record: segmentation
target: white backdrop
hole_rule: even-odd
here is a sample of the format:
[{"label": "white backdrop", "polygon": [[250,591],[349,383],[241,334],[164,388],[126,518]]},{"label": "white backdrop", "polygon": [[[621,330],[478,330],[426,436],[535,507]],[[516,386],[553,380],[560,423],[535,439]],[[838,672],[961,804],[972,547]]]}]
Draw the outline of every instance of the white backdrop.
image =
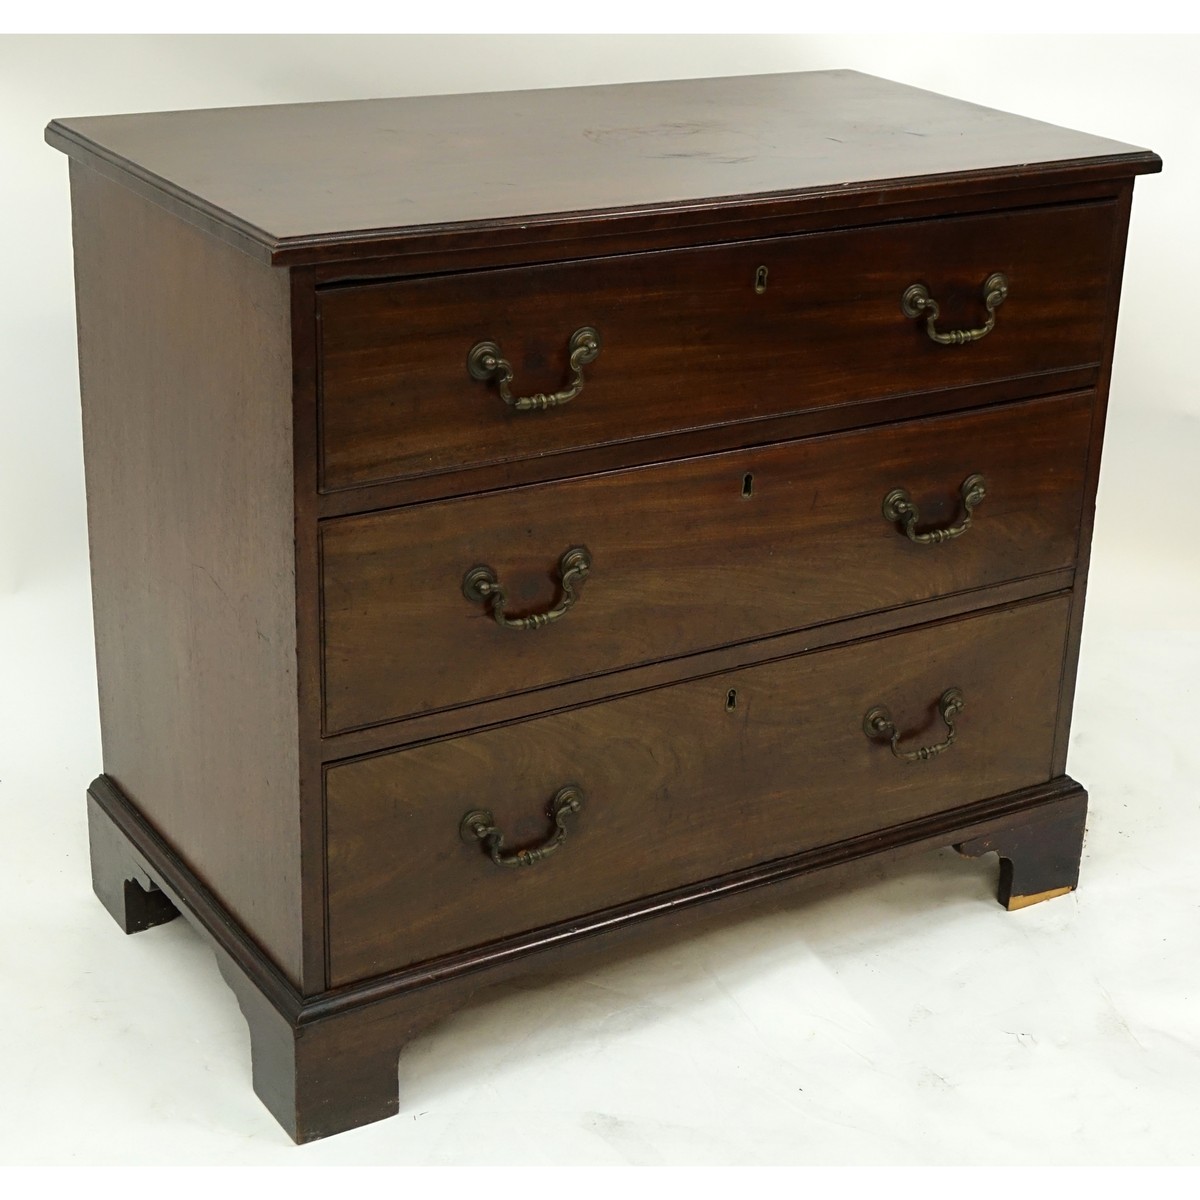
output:
[{"label": "white backdrop", "polygon": [[[1200,831],[1194,705],[1200,656],[1200,549],[1192,484],[1200,459],[1199,295],[1200,40],[1189,37],[922,36],[0,38],[0,190],[5,272],[0,303],[0,960],[9,1011],[0,1026],[0,1161],[343,1161],[681,1162],[1200,1161],[1193,1127],[1200,1090],[1200,892],[1189,857]],[[249,1091],[248,1038],[209,955],[181,922],[123,941],[88,891],[82,791],[100,764],[91,639],[65,158],[42,144],[42,126],[56,116],[828,68],[845,66],[1147,147],[1164,157],[1165,174],[1139,180],[1135,196],[1070,769],[1094,796],[1082,885],[1077,895],[1010,916],[988,901],[987,869],[943,854],[881,872],[854,894],[818,891],[806,905],[764,906],[758,916],[582,977],[543,980],[534,1001],[511,989],[417,1042],[402,1058],[402,1118],[293,1153]]]}]

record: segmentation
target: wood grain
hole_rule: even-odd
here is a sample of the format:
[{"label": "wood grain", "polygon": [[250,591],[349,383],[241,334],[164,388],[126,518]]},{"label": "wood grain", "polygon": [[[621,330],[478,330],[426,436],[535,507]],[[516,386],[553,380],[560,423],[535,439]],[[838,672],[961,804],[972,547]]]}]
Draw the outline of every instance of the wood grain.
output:
[{"label": "wood grain", "polygon": [[[1091,394],[1081,394],[645,468],[322,524],[326,730],[327,734],[518,692],[1068,567],[1074,560],[1090,425]],[[510,614],[544,610],[558,600],[557,565],[562,552],[576,545],[588,548],[593,566],[576,603],[556,624],[532,632],[500,629],[486,605],[461,594],[465,572],[483,562],[493,568],[508,593]],[[895,487],[906,487],[921,511],[922,529],[950,523],[960,515],[960,484],[976,471],[985,475],[989,491],[965,535],[940,545],[916,546],[882,516],[882,498]]]},{"label": "wood grain", "polygon": [[[751,243],[326,290],[320,293],[322,486],[330,490],[472,466],[520,460],[876,398],[943,389],[1094,364],[1100,357],[1115,206],[1097,203],[944,219]],[[586,369],[584,393],[564,407],[526,414],[509,410],[491,382],[473,380],[466,370],[467,353],[477,341],[495,341],[515,370],[514,393],[553,392],[564,386],[570,334],[588,325],[601,335],[600,357]],[[942,308],[941,328],[979,327],[985,319],[982,284],[996,270],[1008,274],[1011,290],[991,335],[969,346],[937,346],[899,306],[909,284],[923,281]],[[757,295],[753,286],[759,265],[769,268],[766,291]]]},{"label": "wood grain", "polygon": [[[89,788],[89,812],[111,858],[152,879],[214,950],[218,965],[238,999],[250,1029],[255,1090],[293,1140],[310,1141],[396,1113],[396,1060],[404,1043],[497,985],[520,976],[523,988],[566,969],[580,970],[664,948],[672,941],[717,920],[734,921],[764,901],[763,888],[769,885],[776,901],[790,902],[816,884],[849,886],[891,860],[1021,825],[1071,832],[1069,820],[1055,819],[1077,811],[1083,790],[1068,776],[813,850],[537,930],[410,969],[367,980],[321,996],[302,998],[251,945],[235,922],[107,778],[101,777]],[[406,1091],[405,1106],[411,1109],[415,1099]],[[493,1048],[479,1048],[481,1063]]]},{"label": "wood grain", "polygon": [[[105,773],[87,791],[95,892],[126,931],[185,915],[208,939],[250,1025],[255,1089],[295,1140],[318,1138],[395,1112],[398,1049],[488,982],[623,946],[674,936],[708,908],[751,903],[757,890],[948,842],[1001,856],[1000,899],[1015,909],[1075,886],[1088,797],[1064,772],[1132,178],[1162,167],[1153,153],[844,71],[577,89],[88,118],[51,122],[46,139],[71,155],[81,371]],[[471,344],[492,338],[514,365],[518,395],[562,386],[567,336],[584,323],[600,328],[603,349],[576,401],[547,413],[515,414],[464,365]],[[460,588],[469,566],[492,565],[520,616],[551,604],[558,556],[584,543],[594,567],[566,620],[531,635],[502,630]],[[509,850],[534,848],[551,833],[546,802],[567,783],[584,793],[561,850],[530,868],[499,867],[460,823],[468,809],[489,808]],[[1006,272],[1011,290],[988,337],[969,346],[937,347],[899,305],[909,283],[925,283],[942,308],[942,329],[982,324],[982,279]],[[927,529],[954,520],[963,478],[984,473],[989,492],[964,538],[914,547],[880,512],[888,489],[908,489]],[[908,750],[945,737],[937,700],[952,685],[966,694],[954,744],[928,761],[904,762],[863,731],[866,710],[886,704]]]},{"label": "wood grain", "polygon": [[632,230],[622,218],[607,222],[579,220],[558,233],[544,228],[539,239],[511,243],[505,230],[497,227],[475,232],[430,232],[371,257],[338,258],[312,265],[318,285],[350,284],[492,268],[555,262],[764,239],[972,213],[1114,199],[1130,180],[1112,175],[1112,169],[1061,164],[1032,178],[992,173],[973,177],[950,189],[931,179],[883,187],[867,196],[852,189],[807,196],[803,205],[785,195],[731,203],[712,212],[664,213]]},{"label": "wood grain", "polygon": [[897,608],[881,610],[786,633],[614,672],[571,680],[546,688],[505,696],[459,708],[445,709],[325,737],[320,743],[321,757],[330,763],[501,725],[513,720],[564,710],[583,704],[786,658],[805,652],[913,628],[975,611],[1038,597],[1066,593],[1071,589],[1074,569],[1068,568],[982,589],[961,592]]},{"label": "wood grain", "polygon": [[[330,981],[335,986],[553,922],[1050,779],[1050,760],[1068,610],[1066,598],[1055,598],[620,699],[465,737],[327,769]],[[489,808],[513,848],[536,845],[547,837],[546,805],[570,783],[584,790],[585,803],[559,853],[529,868],[503,869],[458,834],[467,810]],[[935,707],[944,690],[961,687],[968,703],[952,750],[929,762],[906,764],[863,734],[863,716],[876,704],[886,704],[909,745],[941,741],[945,732]]]},{"label": "wood grain", "polygon": [[921,196],[964,190],[1001,174],[1010,185],[1120,176],[1159,169],[1158,157],[1139,148],[1033,121],[850,71],[827,71],[456,96],[422,97],[61,119],[50,123],[46,136],[50,143],[145,190],[180,214],[253,253],[291,263],[387,253],[432,231],[527,243],[583,227],[631,232],[657,224],[667,238],[684,221],[721,219],[747,202],[759,208],[783,201],[798,209],[832,192],[843,205],[884,203],[903,187],[922,183]]},{"label": "wood grain", "polygon": [[[179,915],[179,911],[161,890],[137,860],[136,856],[128,852],[127,843],[92,795],[90,788],[87,800],[87,814],[93,891],[124,933],[131,934],[166,923]],[[94,781],[93,790],[99,786]]]},{"label": "wood grain", "polygon": [[995,851],[1000,857],[998,900],[1007,910],[1014,911],[1072,892],[1078,884],[1088,804],[1087,792],[1080,788],[1071,801],[1047,811],[1018,812],[991,828],[982,836],[957,845],[956,849],[967,857],[976,857]]},{"label": "wood grain", "polygon": [[1128,227],[1131,213],[1133,185],[1129,180],[1119,196],[1110,259],[1110,302],[1105,324],[1105,350],[1096,390],[1089,456],[1079,534],[1078,571],[1073,597],[1071,624],[1060,705],[1054,762],[1056,773],[1064,773],[1066,769],[1079,659],[1081,651],[1087,584],[1089,578],[1093,535],[1116,338]]},{"label": "wood grain", "polygon": [[293,981],[301,977],[300,873],[289,293],[287,277],[200,233],[123,188],[73,163],[72,189],[80,367],[94,612],[104,769]]},{"label": "wood grain", "polygon": [[616,443],[509,462],[450,471],[319,494],[314,505],[321,518],[350,515],[459,496],[481,494],[527,483],[545,482],[729,450],[751,448],[791,440],[955,412],[964,412],[997,404],[1093,388],[1100,375],[1100,364],[927,392],[909,393],[812,409],[790,415],[684,431],[634,442]]},{"label": "wood grain", "polygon": [[302,878],[303,991],[308,994],[321,992],[327,986],[324,917],[324,802],[322,764],[321,636],[317,472],[318,456],[316,406],[317,353],[314,280],[311,268],[297,267],[287,272],[290,287],[292,350],[292,404],[296,643],[296,671],[298,698],[298,759]]}]

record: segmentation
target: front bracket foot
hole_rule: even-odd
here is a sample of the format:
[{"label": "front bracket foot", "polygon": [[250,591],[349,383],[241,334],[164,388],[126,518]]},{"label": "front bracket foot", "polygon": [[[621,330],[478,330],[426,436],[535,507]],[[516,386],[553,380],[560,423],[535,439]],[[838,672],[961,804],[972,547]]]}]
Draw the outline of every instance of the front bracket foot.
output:
[{"label": "front bracket foot", "polygon": [[954,846],[964,856],[975,857],[994,850],[1000,857],[998,899],[1010,912],[1072,892],[1078,883],[1087,809],[1087,792],[1077,783],[1074,789],[1061,799],[1028,811],[1015,814],[993,830]]}]

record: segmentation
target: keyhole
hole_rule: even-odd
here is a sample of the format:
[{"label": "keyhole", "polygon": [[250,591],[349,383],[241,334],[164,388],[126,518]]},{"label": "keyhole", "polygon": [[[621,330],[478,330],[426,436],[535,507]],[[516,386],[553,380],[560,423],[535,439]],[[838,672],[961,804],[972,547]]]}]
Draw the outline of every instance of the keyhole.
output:
[{"label": "keyhole", "polygon": [[732,712],[736,708],[737,700],[737,694],[736,689],[730,689],[727,693],[725,707],[727,712]]},{"label": "keyhole", "polygon": [[751,498],[753,494],[754,477],[752,473],[746,473],[743,478],[741,494],[743,498]]},{"label": "keyhole", "polygon": [[755,276],[754,290],[758,295],[764,294],[767,286],[768,269],[765,265],[761,265],[757,269]]}]

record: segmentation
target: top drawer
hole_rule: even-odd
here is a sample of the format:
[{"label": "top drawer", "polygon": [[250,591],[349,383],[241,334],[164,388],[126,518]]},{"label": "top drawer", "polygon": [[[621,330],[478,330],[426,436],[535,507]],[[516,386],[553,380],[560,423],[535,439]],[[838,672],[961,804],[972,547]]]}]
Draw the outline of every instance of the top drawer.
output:
[{"label": "top drawer", "polygon": [[[1096,363],[1101,359],[1115,208],[1109,201],[932,220],[701,248],[444,276],[324,290],[319,297],[321,368],[321,487],[328,491],[770,417],[859,400],[980,383]],[[497,379],[474,379],[467,366],[472,347],[490,341],[511,366],[513,398],[564,392],[571,381],[569,342],[576,331],[591,328],[598,334],[599,354],[582,368],[583,391],[554,407],[518,408],[502,399]],[[964,345],[936,344],[927,334],[925,316],[907,317],[900,302],[909,285],[922,284],[940,309],[937,330],[980,329],[987,319],[983,284],[996,272],[1007,277],[1008,291],[988,335]]]}]

